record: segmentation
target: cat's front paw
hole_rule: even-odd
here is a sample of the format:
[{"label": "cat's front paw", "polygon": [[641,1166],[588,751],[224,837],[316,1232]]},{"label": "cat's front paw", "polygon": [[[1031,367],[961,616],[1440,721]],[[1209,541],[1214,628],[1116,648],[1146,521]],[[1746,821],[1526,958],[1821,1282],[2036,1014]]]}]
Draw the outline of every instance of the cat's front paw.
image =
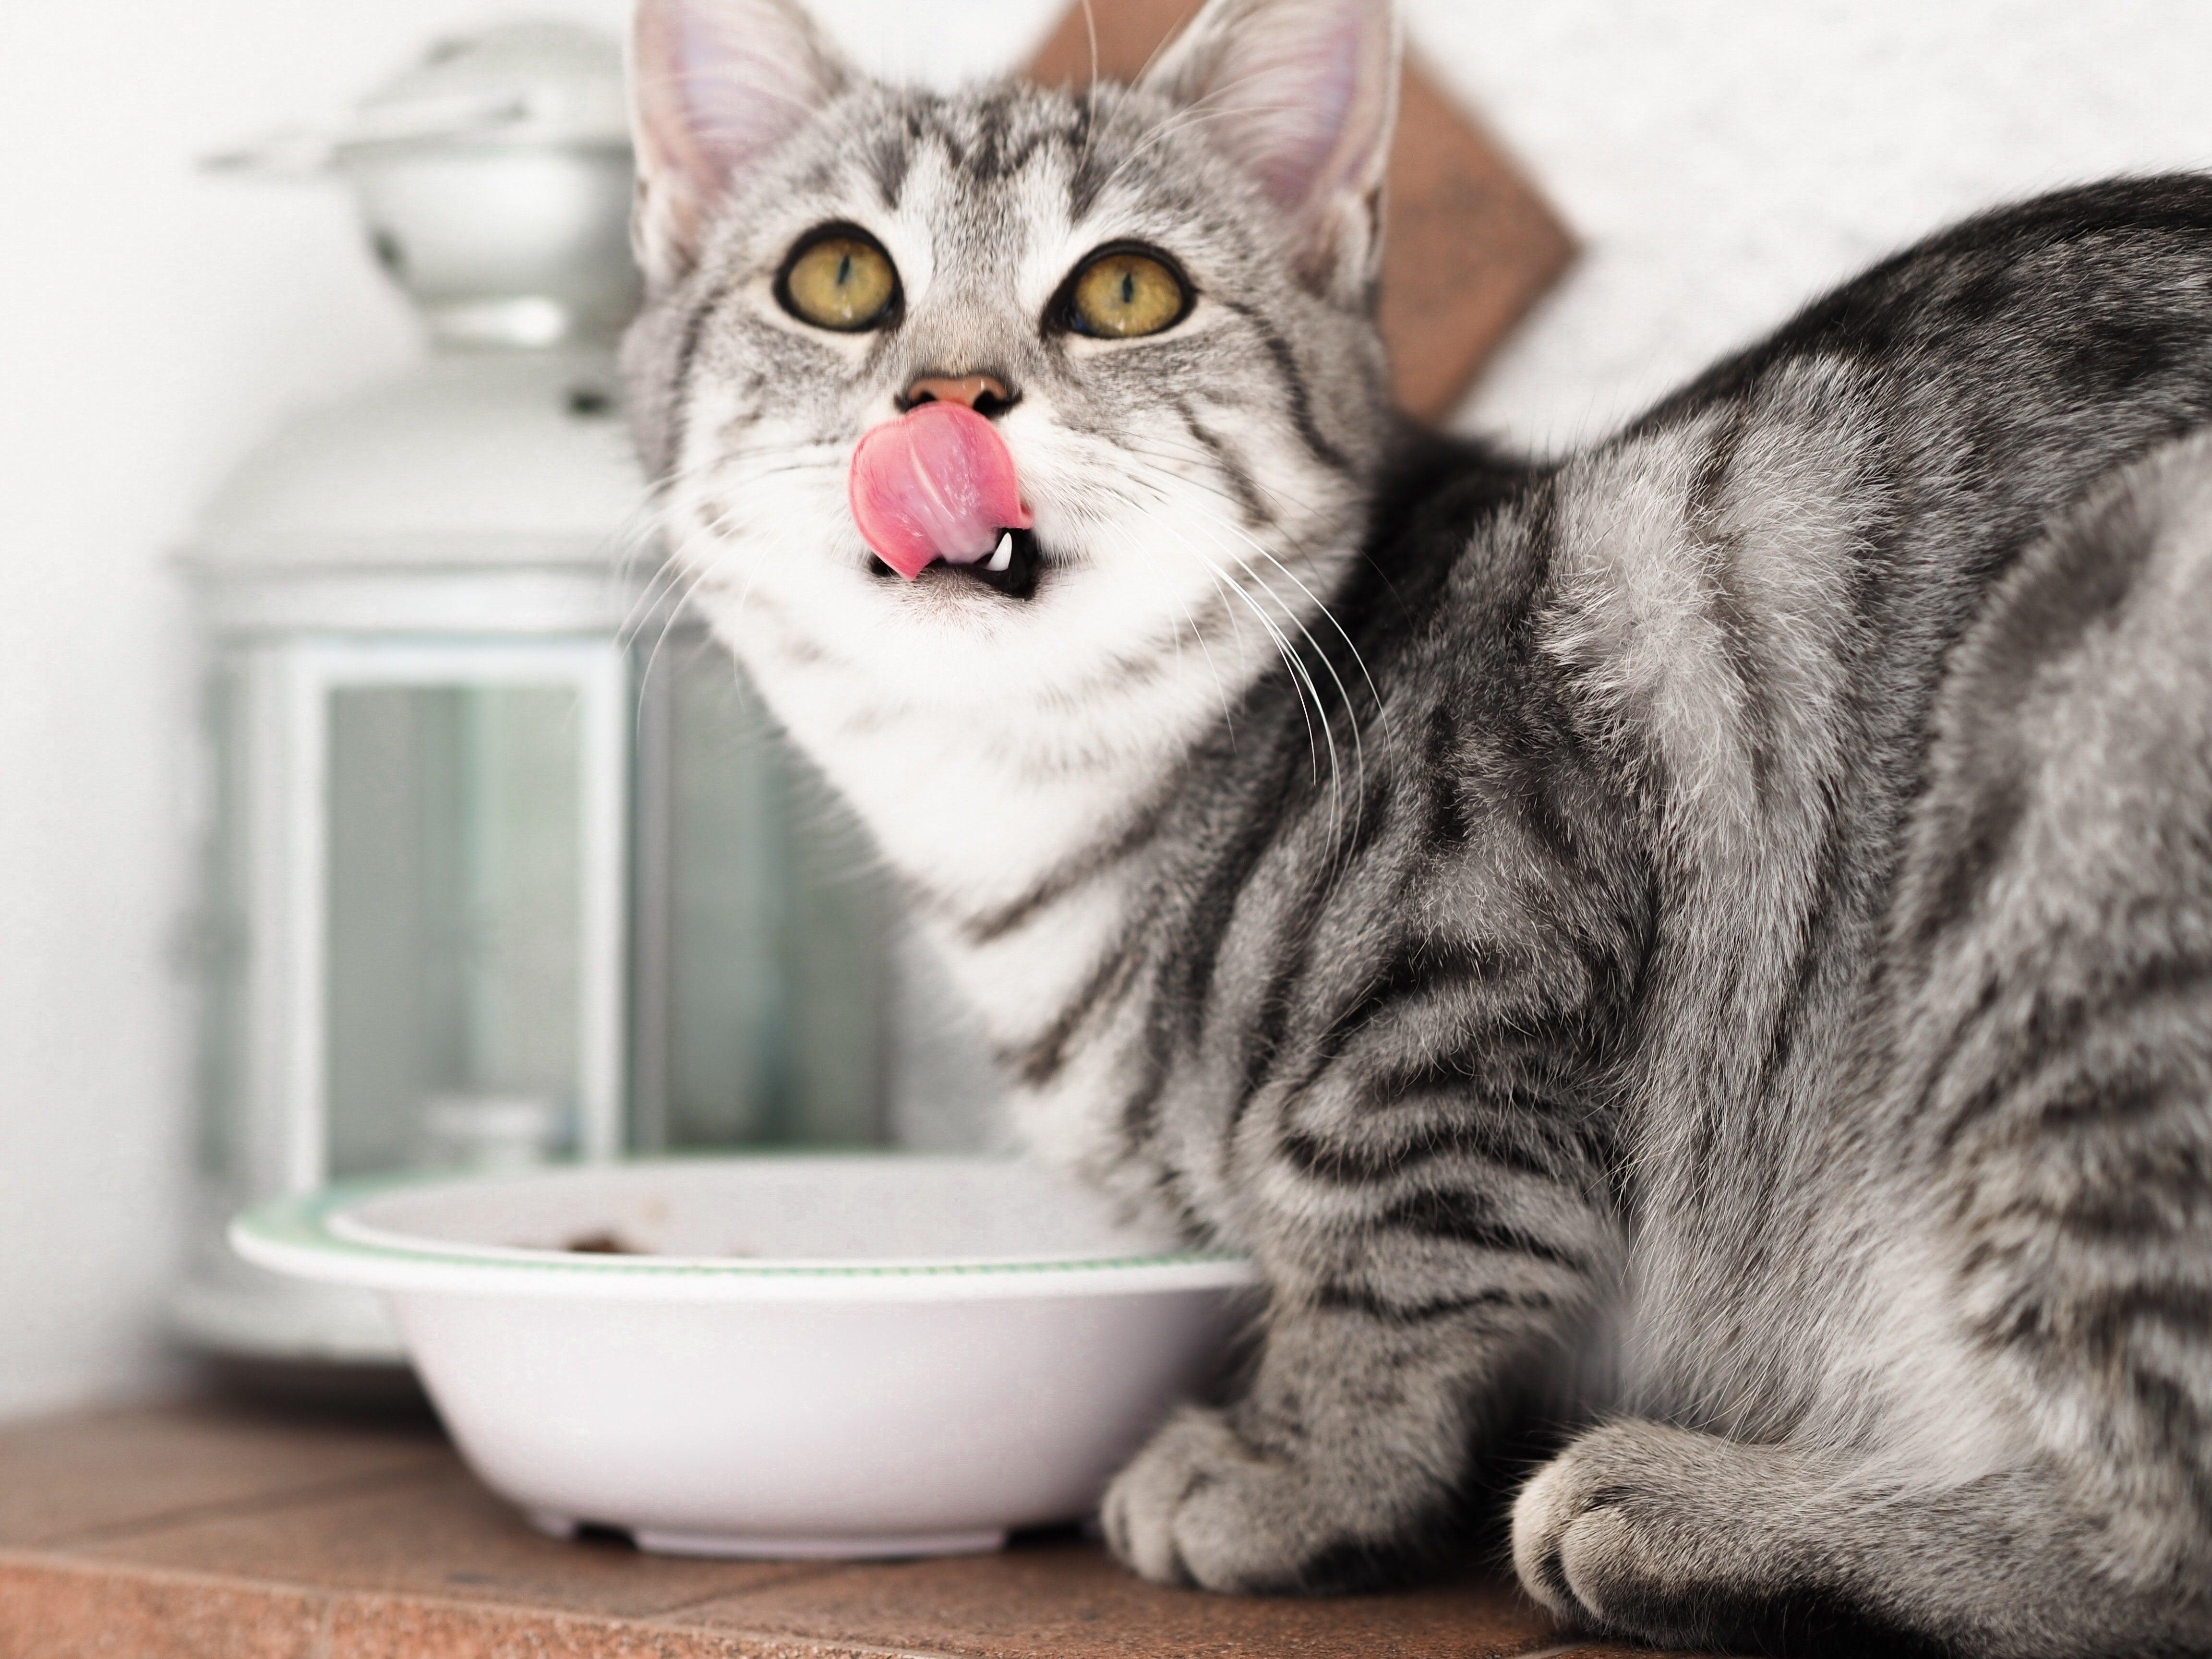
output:
[{"label": "cat's front paw", "polygon": [[1757,1525],[1758,1496],[1783,1484],[1779,1452],[1649,1422],[1623,1421],[1592,1430],[1571,1444],[1528,1482],[1514,1505],[1512,1555],[1520,1580],[1532,1596],[1567,1621],[1670,1646],[1760,1640],[1771,1620],[1790,1604],[1809,1607],[1820,1599]]},{"label": "cat's front paw", "polygon": [[1523,1487],[1513,1507],[1512,1547],[1516,1571],[1528,1594],[1558,1616],[1576,1623],[1620,1628],[1615,1606],[1633,1585],[1664,1577],[1664,1565],[1623,1505],[1634,1506],[1639,1492],[1634,1464],[1636,1424],[1595,1430],[1550,1462]]},{"label": "cat's front paw", "polygon": [[1220,1412],[1191,1407],[1174,1417],[1113,1482],[1103,1501],[1101,1518],[1109,1546],[1128,1567],[1153,1582],[1225,1591],[1276,1591],[1322,1587],[1310,1581],[1319,1564],[1313,1492],[1304,1470],[1285,1459],[1263,1455],[1243,1442]]}]

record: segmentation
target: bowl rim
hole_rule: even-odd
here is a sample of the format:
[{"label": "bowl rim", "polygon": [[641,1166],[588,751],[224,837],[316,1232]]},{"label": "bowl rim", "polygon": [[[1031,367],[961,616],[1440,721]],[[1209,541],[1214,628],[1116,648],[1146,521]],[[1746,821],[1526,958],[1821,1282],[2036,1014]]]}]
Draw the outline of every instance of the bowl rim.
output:
[{"label": "bowl rim", "polygon": [[1258,1271],[1247,1258],[1224,1250],[1187,1250],[1094,1255],[839,1260],[628,1255],[423,1240],[365,1224],[358,1212],[374,1200],[400,1190],[491,1185],[660,1169],[694,1170],[718,1165],[849,1166],[855,1163],[1021,1168],[1018,1159],[994,1156],[809,1150],[692,1157],[647,1157],[556,1165],[528,1171],[408,1172],[337,1182],[310,1194],[262,1202],[235,1215],[227,1232],[233,1250],[251,1263],[289,1276],[389,1291],[635,1302],[886,1302],[1049,1297],[1247,1288],[1259,1283]]}]

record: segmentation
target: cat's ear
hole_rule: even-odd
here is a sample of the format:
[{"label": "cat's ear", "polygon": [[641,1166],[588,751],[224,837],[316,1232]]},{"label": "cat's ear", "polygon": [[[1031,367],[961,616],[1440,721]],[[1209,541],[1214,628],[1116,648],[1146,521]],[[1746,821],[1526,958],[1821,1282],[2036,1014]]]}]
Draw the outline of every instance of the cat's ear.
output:
[{"label": "cat's ear", "polygon": [[1352,304],[1364,301],[1380,263],[1382,184],[1397,110],[1401,33],[1395,0],[1211,0],[1139,82],[1189,107],[1211,142],[1237,161],[1291,220],[1302,276],[1315,289]]},{"label": "cat's ear", "polygon": [[629,86],[639,192],[633,227],[633,241],[650,287],[658,291],[687,274],[697,259],[700,237],[712,212],[744,168],[768,153],[854,78],[854,72],[792,0],[638,0],[630,42]]}]

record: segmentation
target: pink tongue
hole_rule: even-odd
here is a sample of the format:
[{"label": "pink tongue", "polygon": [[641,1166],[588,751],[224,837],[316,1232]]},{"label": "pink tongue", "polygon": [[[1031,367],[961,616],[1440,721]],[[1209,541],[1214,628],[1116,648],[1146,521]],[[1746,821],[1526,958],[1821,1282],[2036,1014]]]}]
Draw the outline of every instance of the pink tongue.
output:
[{"label": "pink tongue", "polygon": [[884,562],[910,581],[938,556],[955,563],[972,563],[993,553],[1005,530],[1030,528],[1032,520],[1021,506],[1013,459],[996,430],[987,419],[959,404],[933,400],[866,433],[854,450],[848,490],[852,512],[865,542]]}]

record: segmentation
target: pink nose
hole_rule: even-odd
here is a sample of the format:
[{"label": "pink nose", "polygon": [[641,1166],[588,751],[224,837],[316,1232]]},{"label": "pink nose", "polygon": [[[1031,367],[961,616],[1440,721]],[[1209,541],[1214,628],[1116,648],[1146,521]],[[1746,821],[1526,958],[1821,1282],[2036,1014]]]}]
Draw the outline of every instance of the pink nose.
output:
[{"label": "pink nose", "polygon": [[1001,413],[1015,401],[1014,395],[1000,379],[988,374],[979,373],[958,377],[931,375],[919,376],[909,385],[900,400],[902,409],[909,409],[931,402],[957,403],[988,417]]}]

